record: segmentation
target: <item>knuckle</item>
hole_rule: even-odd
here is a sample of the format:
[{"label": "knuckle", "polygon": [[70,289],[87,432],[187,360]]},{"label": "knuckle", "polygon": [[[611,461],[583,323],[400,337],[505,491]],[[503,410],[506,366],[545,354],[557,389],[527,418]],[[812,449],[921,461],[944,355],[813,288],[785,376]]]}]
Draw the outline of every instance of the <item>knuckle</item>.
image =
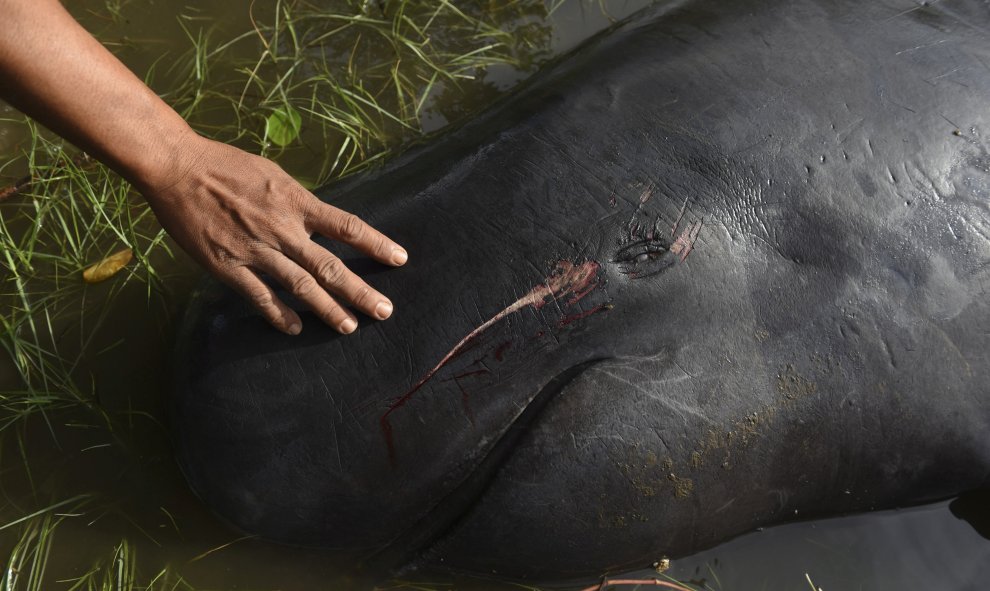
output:
[{"label": "knuckle", "polygon": [[362,308],[369,304],[374,293],[372,289],[366,285],[362,285],[354,294],[352,298],[353,304]]},{"label": "knuckle", "polygon": [[392,247],[390,241],[383,236],[379,236],[376,241],[375,247],[376,251],[379,255],[384,257],[390,255],[392,251]]},{"label": "knuckle", "polygon": [[341,308],[332,297],[330,300],[319,312],[322,321],[328,324],[335,326],[346,316]]},{"label": "knuckle", "polygon": [[316,270],[316,274],[324,285],[329,286],[338,286],[343,282],[345,273],[344,267],[340,260],[335,258],[328,258],[317,263]]},{"label": "knuckle", "polygon": [[208,244],[207,253],[207,257],[211,258],[214,263],[219,267],[225,268],[230,266],[237,261],[237,256],[228,248],[221,244],[212,241]]},{"label": "knuckle", "polygon": [[292,279],[288,287],[291,293],[300,298],[305,298],[313,293],[318,287],[315,280],[310,276],[306,274],[303,274]]},{"label": "knuckle", "polygon": [[345,241],[349,242],[357,240],[362,237],[364,230],[364,224],[356,215],[348,213],[343,216],[340,222],[340,238]]},{"label": "knuckle", "polygon": [[272,308],[274,304],[273,296],[269,291],[261,289],[255,289],[247,292],[247,298],[252,305],[259,309],[266,310]]}]

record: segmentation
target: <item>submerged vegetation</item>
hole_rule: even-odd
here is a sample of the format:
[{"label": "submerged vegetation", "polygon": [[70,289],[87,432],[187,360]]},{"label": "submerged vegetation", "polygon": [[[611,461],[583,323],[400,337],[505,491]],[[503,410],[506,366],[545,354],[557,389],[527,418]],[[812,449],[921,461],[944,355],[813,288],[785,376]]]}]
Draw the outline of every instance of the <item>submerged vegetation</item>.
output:
[{"label": "submerged vegetation", "polygon": [[[173,542],[189,549],[186,566],[224,551],[232,542],[209,535],[190,543],[183,520],[168,509],[181,482],[171,461],[161,420],[161,390],[175,315],[197,274],[160,228],[147,205],[120,176],[0,104],[0,343],[7,356],[0,365],[0,587],[3,591],[66,590],[192,589],[171,555],[159,550]],[[128,20],[151,8],[124,0],[76,5],[77,16],[202,134],[274,159],[307,186],[315,186],[373,165],[404,144],[463,117],[497,97],[502,90],[485,75],[498,67],[517,80],[551,56],[549,14],[566,1],[596,5],[600,0],[521,0],[456,4],[448,0],[278,0],[272,3],[243,3],[235,15],[226,4],[185,7],[173,21],[188,50],[164,55],[158,41],[131,37]],[[105,523],[99,535],[90,528]]]},{"label": "submerged vegetation", "polygon": [[383,157],[391,147],[423,134],[425,116],[441,115],[445,107],[454,119],[465,113],[452,111],[467,86],[486,85],[480,74],[491,65],[509,66],[526,72],[548,56],[549,29],[544,21],[549,9],[540,1],[465,3],[462,8],[446,0],[350,1],[348,11],[330,12],[320,3],[301,0],[295,2],[279,1],[262,12],[256,4],[249,7],[250,30],[218,43],[216,30],[191,28],[203,19],[189,9],[179,19],[195,50],[170,68],[155,67],[169,90],[163,95],[184,117],[208,135],[286,162],[298,162],[304,166],[292,172],[314,185],[363,168]]}]

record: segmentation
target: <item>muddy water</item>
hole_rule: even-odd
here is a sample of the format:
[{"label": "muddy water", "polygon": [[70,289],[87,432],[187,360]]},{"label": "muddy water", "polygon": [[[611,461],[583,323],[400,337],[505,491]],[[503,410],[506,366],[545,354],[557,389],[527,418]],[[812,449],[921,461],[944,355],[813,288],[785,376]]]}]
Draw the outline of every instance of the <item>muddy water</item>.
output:
[{"label": "muddy water", "polygon": [[[149,300],[142,285],[127,290],[114,304],[112,320],[98,335],[94,350],[106,352],[90,357],[76,375],[95,386],[99,406],[113,416],[111,431],[98,413],[58,412],[30,421],[15,438],[8,434],[0,451],[0,527],[49,503],[88,494],[86,506],[64,505],[48,565],[47,588],[65,588],[54,581],[82,576],[98,559],[107,559],[122,540],[128,540],[138,563],[139,580],[148,581],[167,564],[196,589],[367,589],[385,577],[385,573],[352,572],[348,564],[334,564],[320,551],[280,547],[240,536],[212,518],[186,489],[171,459],[161,411],[168,384],[171,328],[198,274],[180,255],[176,262],[163,262],[170,294],[163,303]],[[809,589],[805,574],[824,590],[932,588],[958,590],[984,588],[990,576],[990,543],[942,503],[922,508],[780,527],[751,534],[696,556],[675,560],[668,575],[714,589]],[[163,57],[187,50],[190,24],[211,22],[216,36],[249,28],[248,2],[200,2],[193,8],[177,8],[172,2],[73,2],[72,11],[135,70],[143,73]],[[545,60],[567,51],[595,32],[649,3],[645,0],[567,0],[544,24],[548,33],[533,50],[534,61]],[[483,106],[530,74],[529,70],[499,66],[491,68],[479,84],[466,86],[459,94],[436,95],[423,121],[427,131],[441,130],[448,122]],[[0,163],[8,161],[29,140],[22,126],[0,123]],[[454,581],[443,575],[422,575],[431,583],[424,588],[494,588],[490,581]],[[17,527],[0,531],[0,560],[5,560],[16,541]],[[313,156],[301,150],[283,165],[294,170],[305,170]],[[0,170],[0,186],[24,174],[16,165]],[[647,578],[656,574],[646,570],[629,576]],[[14,114],[0,104],[0,119]],[[985,533],[990,526],[984,518],[976,523]],[[11,385],[0,369],[3,388]]]}]

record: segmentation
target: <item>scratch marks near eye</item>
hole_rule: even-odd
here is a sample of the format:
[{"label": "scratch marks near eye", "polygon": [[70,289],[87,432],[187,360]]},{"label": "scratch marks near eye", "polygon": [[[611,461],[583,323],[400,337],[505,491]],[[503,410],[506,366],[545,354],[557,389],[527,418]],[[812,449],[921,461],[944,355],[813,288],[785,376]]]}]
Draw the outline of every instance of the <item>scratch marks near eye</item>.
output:
[{"label": "scratch marks near eye", "polygon": [[673,254],[680,255],[681,262],[684,262],[693,249],[703,224],[703,220],[693,223],[684,230],[675,240],[670,249]]},{"label": "scratch marks near eye", "polygon": [[558,328],[562,328],[568,325],[605,310],[609,310],[613,308],[612,304],[606,303],[594,307],[588,310],[567,316],[558,321],[557,326]]}]

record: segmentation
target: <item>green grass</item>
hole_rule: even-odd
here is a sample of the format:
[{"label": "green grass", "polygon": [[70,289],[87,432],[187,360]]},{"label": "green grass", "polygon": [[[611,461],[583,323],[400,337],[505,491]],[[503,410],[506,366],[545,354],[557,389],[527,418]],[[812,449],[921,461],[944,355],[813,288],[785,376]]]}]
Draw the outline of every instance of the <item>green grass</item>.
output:
[{"label": "green grass", "polygon": [[[5,275],[0,280],[0,343],[8,354],[24,389],[0,394],[0,433],[32,414],[70,405],[91,405],[93,397],[76,378],[97,329],[106,322],[116,296],[125,284],[137,281],[145,285],[149,299],[164,292],[151,258],[172,255],[165,234],[156,224],[149,209],[116,174],[79,154],[75,154],[39,133],[33,121],[23,121],[31,132],[32,144],[25,157],[32,182],[0,210],[0,254]],[[81,280],[81,270],[123,246],[132,249],[137,263],[121,272],[118,280],[92,287]]]},{"label": "green grass", "polygon": [[[488,9],[461,9],[446,0],[414,0],[379,2],[354,2],[350,12],[331,13],[311,1],[277,1],[264,17],[252,14],[252,30],[216,43],[213,30],[192,27],[199,17],[188,14],[181,19],[193,49],[172,67],[160,73],[170,91],[164,94],[181,114],[211,136],[290,164],[289,169],[311,186],[367,167],[384,157],[390,149],[423,133],[423,118],[434,97],[449,93],[456,94],[462,85],[478,81],[480,72],[495,64],[529,69],[546,54],[547,28],[530,19],[547,16],[547,9],[539,0],[488,3]],[[270,141],[265,132],[267,119],[275,113],[297,113],[302,117],[298,140],[286,148]],[[300,161],[306,167],[294,169],[292,160]],[[526,23],[506,28],[504,23]]]},{"label": "green grass", "polygon": [[57,528],[67,517],[52,512],[59,507],[52,507],[32,519],[25,521],[20,536],[10,553],[4,569],[0,576],[0,587],[3,591],[51,589],[53,584],[68,591],[121,591],[128,590],[167,591],[193,591],[193,587],[171,568],[166,566],[147,578],[143,578],[138,571],[136,549],[130,541],[122,540],[105,556],[97,559],[82,574],[54,580],[48,570]]}]

